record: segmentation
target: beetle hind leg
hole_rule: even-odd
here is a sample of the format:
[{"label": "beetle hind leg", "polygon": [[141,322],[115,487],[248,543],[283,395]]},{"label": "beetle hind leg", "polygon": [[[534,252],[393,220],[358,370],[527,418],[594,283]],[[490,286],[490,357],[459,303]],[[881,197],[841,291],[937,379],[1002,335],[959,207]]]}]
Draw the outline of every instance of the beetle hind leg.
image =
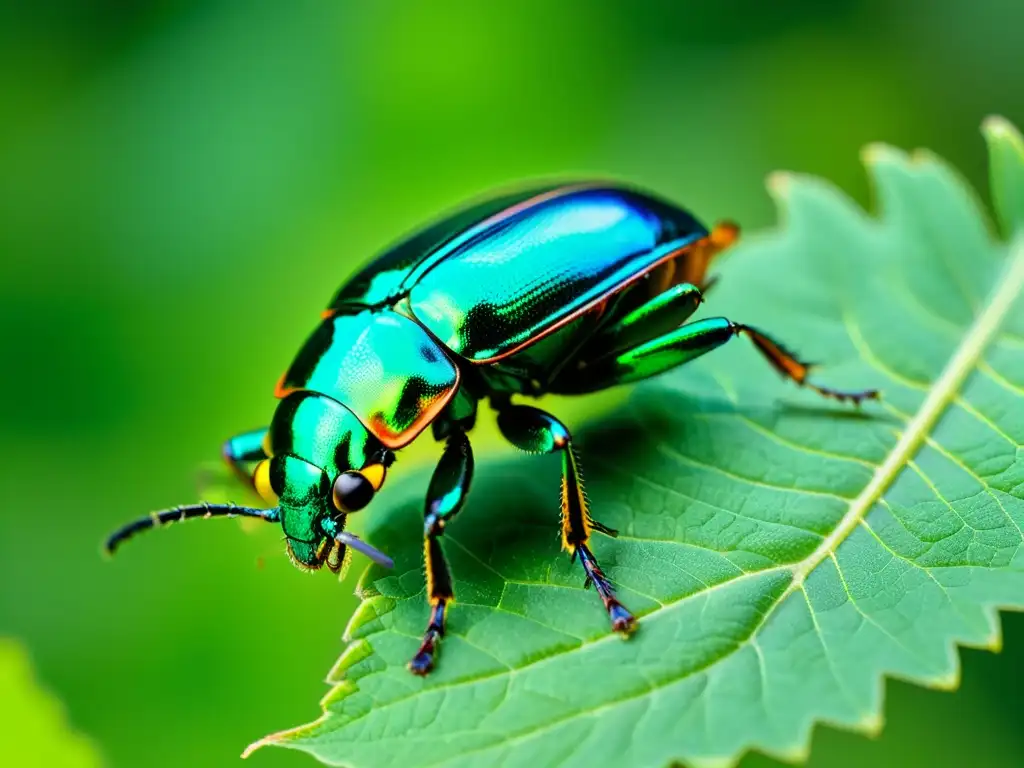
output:
[{"label": "beetle hind leg", "polygon": [[879,399],[879,390],[871,389],[855,391],[843,391],[821,386],[807,380],[813,364],[801,361],[796,355],[765,333],[747,325],[733,324],[734,332],[738,335],[742,334],[748,336],[756,348],[779,373],[801,386],[805,386],[823,396],[843,402],[850,402],[858,406],[866,399]]},{"label": "beetle hind leg", "polygon": [[562,394],[580,394],[649,378],[677,367],[707,353],[739,335],[744,335],[751,339],[755,347],[778,372],[801,386],[805,386],[824,396],[858,405],[865,400],[880,398],[877,390],[844,391],[820,386],[810,381],[808,377],[813,366],[802,361],[780,343],[758,329],[720,317],[705,319],[683,325],[662,335],[623,351],[609,354],[595,359],[584,359],[555,382],[550,391]]}]

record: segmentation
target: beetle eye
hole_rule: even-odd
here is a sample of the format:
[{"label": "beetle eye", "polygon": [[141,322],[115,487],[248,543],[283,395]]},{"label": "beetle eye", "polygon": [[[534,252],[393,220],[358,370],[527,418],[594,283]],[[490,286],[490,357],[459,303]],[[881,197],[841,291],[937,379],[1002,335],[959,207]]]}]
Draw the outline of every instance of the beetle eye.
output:
[{"label": "beetle eye", "polygon": [[347,512],[357,511],[365,507],[372,499],[375,492],[374,486],[362,473],[352,470],[341,473],[337,478],[333,487],[333,499],[335,507],[340,511]]}]

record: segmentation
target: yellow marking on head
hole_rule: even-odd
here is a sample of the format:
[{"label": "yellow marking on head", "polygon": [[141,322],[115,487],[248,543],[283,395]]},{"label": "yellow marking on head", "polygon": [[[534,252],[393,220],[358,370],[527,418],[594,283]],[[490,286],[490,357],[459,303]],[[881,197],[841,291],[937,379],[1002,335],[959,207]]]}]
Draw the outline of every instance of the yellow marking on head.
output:
[{"label": "yellow marking on head", "polygon": [[379,490],[386,478],[386,469],[383,464],[375,464],[362,468],[360,472],[371,484],[376,492]]},{"label": "yellow marking on head", "polygon": [[264,460],[258,464],[254,472],[253,481],[256,491],[263,499],[269,503],[274,504],[278,503],[278,498],[271,486],[269,475],[269,470],[270,460]]}]

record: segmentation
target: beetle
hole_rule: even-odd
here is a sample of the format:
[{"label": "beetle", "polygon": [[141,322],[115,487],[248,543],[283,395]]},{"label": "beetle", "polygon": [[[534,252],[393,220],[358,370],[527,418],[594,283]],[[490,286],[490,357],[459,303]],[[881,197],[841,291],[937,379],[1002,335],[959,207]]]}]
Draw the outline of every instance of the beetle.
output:
[{"label": "beetle", "polygon": [[468,435],[482,401],[497,410],[499,430],[512,445],[527,452],[561,454],[561,542],[603,602],[613,631],[629,636],[637,621],[619,599],[590,547],[591,534],[617,535],[591,515],[570,430],[552,414],[513,400],[549,393],[579,395],[651,377],[699,357],[742,334],[780,374],[825,396],[856,403],[878,396],[876,391],[842,392],[810,383],[809,366],[764,332],[720,316],[687,323],[702,301],[712,260],[736,240],[739,228],[726,222],[709,231],[689,212],[646,192],[619,184],[581,183],[507,194],[467,207],[390,248],[342,286],[276,387],[278,404],[268,428],[242,433],[223,444],[224,459],[273,507],[261,509],[224,504],[197,504],[158,512],[122,527],[106,541],[109,553],[135,533],[157,525],[196,517],[247,516],[282,525],[290,558],[301,568],[341,571],[354,549],[387,566],[388,556],[345,530],[347,516],[366,507],[384,482],[395,453],[429,428],[445,447],[428,486],[423,531],[429,622],[408,669],[423,676],[433,669],[455,588],[440,542],[446,528],[465,503],[475,464]]}]

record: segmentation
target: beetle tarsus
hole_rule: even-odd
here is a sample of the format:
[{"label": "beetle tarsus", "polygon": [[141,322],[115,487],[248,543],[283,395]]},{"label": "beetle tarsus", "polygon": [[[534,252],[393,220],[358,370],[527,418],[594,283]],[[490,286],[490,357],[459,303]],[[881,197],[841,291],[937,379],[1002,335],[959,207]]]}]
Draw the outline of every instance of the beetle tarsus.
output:
[{"label": "beetle tarsus", "polygon": [[612,625],[612,630],[625,637],[632,635],[636,630],[638,625],[634,616],[620,603],[614,600],[608,606],[609,615]]},{"label": "beetle tarsus", "polygon": [[834,399],[841,402],[850,402],[856,407],[860,407],[864,400],[880,400],[881,396],[880,391],[876,389],[869,389],[865,390],[848,392],[819,386],[808,382],[804,382],[805,385],[822,396]]},{"label": "beetle tarsus", "polygon": [[423,640],[417,652],[407,665],[408,669],[415,675],[424,676],[430,673],[434,667],[435,659],[438,653],[441,639],[444,635],[444,623],[447,600],[440,599],[433,605],[430,621],[424,635]]},{"label": "beetle tarsus", "polygon": [[585,587],[593,585],[601,598],[609,617],[613,631],[625,636],[631,635],[637,629],[637,623],[635,618],[629,610],[619,601],[609,580],[602,570],[593,554],[585,544],[581,544],[576,547],[576,551],[587,575]]},{"label": "beetle tarsus", "polygon": [[858,408],[865,399],[880,400],[880,393],[876,388],[856,391],[845,391],[819,386],[809,381],[808,376],[815,364],[802,361],[791,351],[782,344],[758,329],[742,324],[732,323],[733,333],[747,335],[758,350],[780,374],[801,386],[805,386],[823,396],[842,402],[850,402]]}]

